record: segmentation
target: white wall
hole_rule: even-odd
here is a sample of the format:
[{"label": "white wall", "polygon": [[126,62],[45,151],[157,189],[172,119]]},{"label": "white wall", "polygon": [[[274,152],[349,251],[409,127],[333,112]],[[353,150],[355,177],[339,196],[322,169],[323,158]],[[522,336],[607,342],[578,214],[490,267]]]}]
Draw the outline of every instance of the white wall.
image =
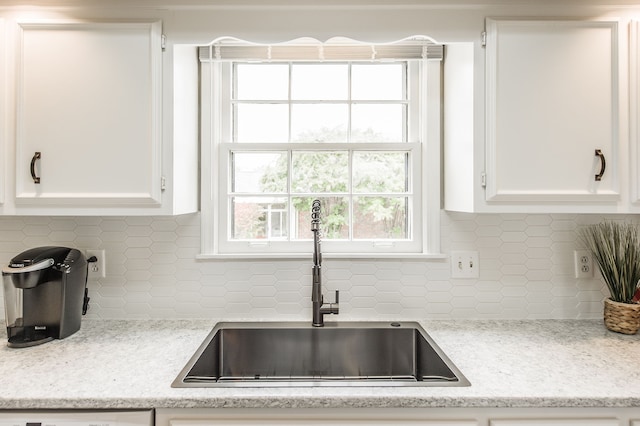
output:
[{"label": "white wall", "polygon": [[640,17],[640,5],[630,0],[568,0],[560,2],[551,0],[515,0],[485,3],[480,0],[455,0],[451,1],[421,0],[396,1],[392,0],[311,1],[307,0],[247,0],[243,1],[223,0],[71,0],[45,1],[3,0],[0,4],[0,16],[11,20],[48,18],[69,19],[162,19],[169,48],[174,44],[207,43],[220,36],[234,36],[254,41],[267,42],[285,41],[300,37],[314,37],[322,41],[338,35],[368,41],[390,41],[417,34],[428,35],[441,42],[479,41],[485,18],[501,16],[598,18],[603,17]]},{"label": "white wall", "polygon": [[[582,280],[573,279],[572,251],[577,245],[576,226],[601,220],[601,216],[549,215],[481,215],[442,213],[442,249],[446,253],[456,249],[472,249],[480,252],[480,280],[450,280],[449,261],[324,261],[325,290],[341,289],[341,319],[393,318],[398,319],[443,318],[599,318],[606,292],[600,279]],[[208,262],[194,260],[200,246],[200,224],[198,214],[171,218],[119,217],[0,217],[0,263],[5,265],[14,254],[34,246],[52,244],[88,248],[104,248],[107,252],[107,278],[89,285],[92,299],[89,316],[104,318],[174,318],[178,317],[300,319],[310,318],[310,261]],[[258,1],[163,1],[162,7],[149,0],[59,0],[56,7],[40,6],[51,2],[4,0],[0,5],[0,14],[9,28],[16,19],[162,19],[168,44],[164,62],[164,91],[173,90],[173,45],[209,42],[217,37],[229,35],[254,41],[284,41],[307,35],[322,40],[335,36],[346,36],[361,40],[390,41],[416,34],[430,35],[440,42],[474,42],[477,57],[484,55],[479,43],[485,17],[507,16],[595,18],[609,16],[640,19],[640,6],[626,0],[617,1],[617,8],[602,2],[569,0],[565,2],[516,0],[488,6],[476,0],[444,2],[410,0],[332,1],[317,7],[314,1],[271,1],[269,7]],[[165,123],[173,121],[173,107],[167,95],[164,106]],[[166,124],[164,138],[168,145],[173,140],[172,126]]]},{"label": "white wall", "polygon": [[[340,289],[341,320],[350,319],[572,318],[602,318],[602,301],[607,293],[600,278],[576,280],[573,274],[573,249],[580,246],[576,231],[581,224],[599,222],[603,217],[595,215],[505,215],[442,213],[443,251],[477,249],[480,255],[480,280],[450,279],[450,261],[351,261],[324,259],[323,266],[325,292],[330,301],[334,289]],[[84,248],[106,248],[106,278],[89,283],[91,301],[90,318],[184,318],[267,319],[311,319],[311,246],[308,260],[284,261],[196,261],[195,257],[199,250],[199,214],[169,218],[121,217],[44,217],[0,218],[0,264],[6,265],[13,256],[28,248],[50,244]]]}]

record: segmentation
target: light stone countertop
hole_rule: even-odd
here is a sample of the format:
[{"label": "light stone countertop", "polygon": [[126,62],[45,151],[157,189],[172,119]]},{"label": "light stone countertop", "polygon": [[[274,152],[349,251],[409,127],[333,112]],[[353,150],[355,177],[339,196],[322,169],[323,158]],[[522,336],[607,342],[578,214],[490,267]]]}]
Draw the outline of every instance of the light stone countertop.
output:
[{"label": "light stone countertop", "polygon": [[640,407],[640,336],[627,336],[607,331],[601,321],[587,320],[495,321],[421,321],[422,325],[471,383],[471,387],[400,387],[230,388],[173,389],[170,384],[215,324],[215,320],[84,320],[79,332],[65,339],[30,348],[16,349],[0,346],[0,409],[43,409],[72,408],[91,409],[224,407],[249,408],[402,407]]}]

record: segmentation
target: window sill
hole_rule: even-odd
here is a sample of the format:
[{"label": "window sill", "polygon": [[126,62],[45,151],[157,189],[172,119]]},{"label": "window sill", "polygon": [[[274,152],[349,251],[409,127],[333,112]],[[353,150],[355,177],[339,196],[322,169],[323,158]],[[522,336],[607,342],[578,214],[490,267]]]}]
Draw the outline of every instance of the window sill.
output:
[{"label": "window sill", "polygon": [[[384,260],[445,260],[448,256],[442,253],[322,253],[322,259],[329,259],[358,260],[362,259],[371,260],[379,259]],[[196,256],[196,260],[207,261],[234,260],[279,260],[312,259],[313,254],[311,253],[261,253],[263,254],[249,253],[215,254],[200,254]]]}]

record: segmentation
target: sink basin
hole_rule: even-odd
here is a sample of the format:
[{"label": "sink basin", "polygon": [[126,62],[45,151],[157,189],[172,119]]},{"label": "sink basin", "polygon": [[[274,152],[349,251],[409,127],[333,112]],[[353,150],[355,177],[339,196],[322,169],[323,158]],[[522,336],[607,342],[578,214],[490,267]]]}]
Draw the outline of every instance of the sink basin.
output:
[{"label": "sink basin", "polygon": [[171,387],[263,387],[286,386],[470,386],[468,381],[417,322],[329,322],[322,328],[312,327],[310,323],[294,322],[270,323],[242,323],[220,323],[216,325],[174,381]]}]

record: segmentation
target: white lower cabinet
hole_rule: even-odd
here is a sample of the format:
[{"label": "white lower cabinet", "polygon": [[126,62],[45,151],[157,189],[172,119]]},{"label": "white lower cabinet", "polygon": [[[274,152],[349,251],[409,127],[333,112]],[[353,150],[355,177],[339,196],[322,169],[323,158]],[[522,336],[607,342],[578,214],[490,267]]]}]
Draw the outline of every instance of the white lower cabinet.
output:
[{"label": "white lower cabinet", "polygon": [[548,418],[541,419],[509,419],[489,420],[489,426],[620,426],[620,421],[615,418],[602,418],[594,419],[576,418],[570,419]]},{"label": "white lower cabinet", "polygon": [[422,426],[640,426],[640,408],[337,408],[315,409],[266,409],[260,408],[237,409],[225,408],[223,409],[156,409],[156,426],[239,426],[272,425],[295,426],[301,425],[330,426],[364,425],[381,426],[393,425]]},{"label": "white lower cabinet", "polygon": [[153,426],[153,410],[149,409],[133,410],[101,410],[99,409],[89,410],[5,410],[0,409],[0,426],[15,426],[28,425],[35,426],[39,425],[58,426]]},{"label": "white lower cabinet", "polygon": [[173,426],[225,426],[227,425],[240,426],[273,425],[294,426],[312,425],[321,426],[327,425],[336,426],[365,425],[378,426],[406,425],[421,426],[477,426],[477,422],[469,421],[406,420],[397,419],[393,420],[361,419],[298,419],[276,418],[274,419],[213,419],[205,421],[173,421],[169,424]]},{"label": "white lower cabinet", "polygon": [[411,409],[382,409],[373,408],[369,409],[243,409],[239,410],[231,409],[216,410],[214,409],[156,410],[156,426],[245,426],[268,425],[299,426],[305,425],[328,426],[368,425],[377,426],[405,425],[412,426],[479,426],[478,421],[455,413],[441,413],[433,415]]}]

